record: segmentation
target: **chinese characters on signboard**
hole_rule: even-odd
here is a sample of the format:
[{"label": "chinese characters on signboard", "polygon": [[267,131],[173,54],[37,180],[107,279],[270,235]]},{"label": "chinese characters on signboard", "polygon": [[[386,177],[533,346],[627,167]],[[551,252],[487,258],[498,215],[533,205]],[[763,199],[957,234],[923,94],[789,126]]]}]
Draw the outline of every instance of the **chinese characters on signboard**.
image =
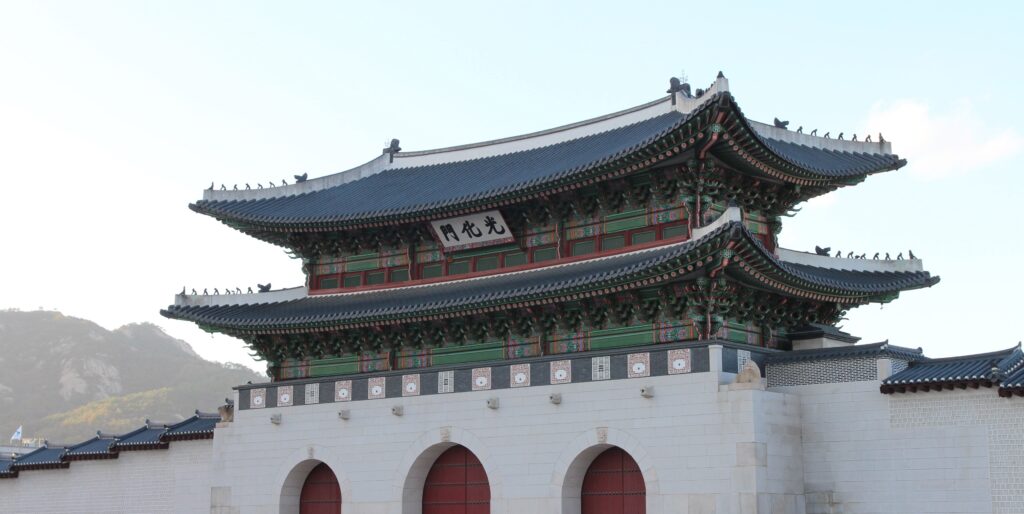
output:
[{"label": "chinese characters on signboard", "polygon": [[500,244],[509,243],[514,241],[511,230],[505,222],[499,211],[495,210],[429,222],[435,237],[442,244],[445,250],[450,251]]}]

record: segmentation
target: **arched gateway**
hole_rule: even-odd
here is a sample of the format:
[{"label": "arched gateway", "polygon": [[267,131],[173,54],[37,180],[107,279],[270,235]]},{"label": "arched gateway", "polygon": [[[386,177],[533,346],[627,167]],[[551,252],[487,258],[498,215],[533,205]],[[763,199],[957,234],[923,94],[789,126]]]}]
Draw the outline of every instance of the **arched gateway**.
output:
[{"label": "arched gateway", "polygon": [[340,487],[334,472],[324,463],[320,463],[309,472],[302,487],[300,498],[300,514],[340,514],[342,502]]},{"label": "arched gateway", "polygon": [[426,478],[423,490],[422,514],[490,514],[490,486],[487,475],[480,461],[471,451],[459,444],[448,449],[435,460]]},{"label": "arched gateway", "polygon": [[606,450],[596,457],[590,465],[584,478],[581,492],[582,514],[646,514],[646,489],[641,471],[635,460],[625,451],[617,447],[613,447]]}]

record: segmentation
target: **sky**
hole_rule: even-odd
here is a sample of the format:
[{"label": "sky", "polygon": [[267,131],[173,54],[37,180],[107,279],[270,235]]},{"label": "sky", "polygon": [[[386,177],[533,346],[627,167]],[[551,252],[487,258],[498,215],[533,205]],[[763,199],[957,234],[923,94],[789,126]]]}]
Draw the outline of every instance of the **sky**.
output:
[{"label": "sky", "polygon": [[807,202],[796,216],[785,220],[781,245],[808,251],[817,245],[861,253],[913,251],[942,281],[931,289],[907,292],[891,303],[854,308],[841,327],[868,342],[886,340],[941,356],[1007,349],[1021,340],[1022,278],[1016,266],[1024,250],[1017,219],[1024,196],[1024,115],[1018,85],[1024,84],[1023,2],[999,2],[583,2],[20,2],[0,0],[0,308],[54,309],[113,328],[132,322],[152,322],[188,342],[207,359],[242,363],[262,371],[240,341],[158,315],[182,289],[302,285],[301,265],[282,251],[187,209],[212,181],[232,185],[337,173],[375,157],[392,137],[408,151],[456,145],[545,129],[638,105],[664,95],[669,77],[684,75],[696,87],[707,86],[721,69],[746,116],[763,122],[778,117],[809,130],[884,135],[908,166]]}]

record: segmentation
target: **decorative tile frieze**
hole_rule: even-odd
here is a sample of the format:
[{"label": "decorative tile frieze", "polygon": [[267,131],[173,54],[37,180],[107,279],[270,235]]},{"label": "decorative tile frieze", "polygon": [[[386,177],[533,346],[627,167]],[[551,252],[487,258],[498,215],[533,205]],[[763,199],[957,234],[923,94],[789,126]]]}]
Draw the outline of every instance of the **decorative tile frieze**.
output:
[{"label": "decorative tile frieze", "polygon": [[293,386],[278,386],[277,389],[277,406],[281,407],[292,406],[293,402]]},{"label": "decorative tile frieze", "polygon": [[442,371],[438,373],[438,393],[450,393],[454,392],[454,370],[449,370],[447,371]]},{"label": "decorative tile frieze", "polygon": [[[303,405],[314,405],[320,403],[320,388],[333,386],[334,402],[362,401],[387,398],[389,389],[392,396],[410,397],[436,394],[440,394],[510,388],[518,388],[656,376],[674,375],[709,371],[707,348],[669,348],[651,352],[621,353],[591,357],[586,355],[560,355],[537,361],[505,364],[497,367],[464,368],[435,371],[428,369],[418,373],[388,373],[379,376],[332,381],[291,384],[272,384],[240,388],[239,398],[242,410]],[[768,371],[769,383],[780,381],[782,366]],[[295,398],[296,393],[304,396],[299,399]],[[752,358],[745,355],[736,358]]]},{"label": "decorative tile frieze", "polygon": [[472,391],[487,390],[491,390],[491,370],[490,366],[485,368],[474,368],[472,371]]},{"label": "decorative tile frieze", "polygon": [[414,374],[412,375],[403,375],[402,380],[402,396],[416,396],[420,395],[420,374]]},{"label": "decorative tile frieze", "polygon": [[690,373],[692,368],[691,353],[690,349],[677,349],[668,351],[667,368],[667,374],[681,374]]},{"label": "decorative tile frieze", "polygon": [[650,353],[634,353],[627,356],[627,376],[630,378],[638,378],[650,376]]},{"label": "decorative tile frieze", "polygon": [[527,387],[531,385],[530,374],[530,364],[518,364],[510,366],[510,387]]},{"label": "decorative tile frieze", "polygon": [[571,360],[560,360],[550,362],[550,384],[560,384],[569,383],[572,381],[571,370]]},{"label": "decorative tile frieze", "polygon": [[611,365],[609,356],[602,356],[600,357],[593,357],[591,360],[591,372],[592,376],[591,379],[595,381],[604,380],[609,380],[611,376],[610,371]]},{"label": "decorative tile frieze", "polygon": [[382,399],[386,397],[386,377],[374,377],[368,379],[367,392],[367,399]]},{"label": "decorative tile frieze", "polygon": [[249,408],[254,409],[258,409],[266,407],[266,394],[267,390],[264,388],[250,390],[250,403]]},{"label": "decorative tile frieze", "polygon": [[304,398],[304,404],[308,405],[315,404],[319,403],[319,397],[320,383],[311,383],[305,385]]},{"label": "decorative tile frieze", "polygon": [[351,401],[352,397],[352,380],[335,381],[335,402],[344,402]]}]

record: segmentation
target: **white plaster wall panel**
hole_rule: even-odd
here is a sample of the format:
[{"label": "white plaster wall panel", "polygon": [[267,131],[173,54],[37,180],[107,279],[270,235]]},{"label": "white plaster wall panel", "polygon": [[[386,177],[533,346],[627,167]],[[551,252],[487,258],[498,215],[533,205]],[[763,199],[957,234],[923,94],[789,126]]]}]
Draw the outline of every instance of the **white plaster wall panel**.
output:
[{"label": "white plaster wall panel", "polygon": [[124,452],[115,460],[73,462],[69,469],[24,471],[16,479],[0,480],[0,512],[9,513],[155,513],[183,513],[208,512],[210,508],[210,474],[213,454],[211,440],[175,442],[168,450]]},{"label": "white plaster wall panel", "polygon": [[[880,395],[877,381],[778,388],[799,394],[801,403],[803,464],[808,513],[842,512],[847,513],[993,513],[993,497],[990,491],[990,447],[986,430],[982,427],[937,422],[940,405],[931,411],[912,416],[896,406],[903,402],[912,410],[922,410],[919,402],[932,400],[949,408],[948,418],[965,420],[970,416],[951,400],[964,392],[927,393],[912,395]],[[913,427],[910,419],[926,420],[927,426]],[[998,399],[993,390],[986,390],[992,399]],[[1007,408],[1022,409],[1022,405],[1012,406],[1007,402]]]}]

